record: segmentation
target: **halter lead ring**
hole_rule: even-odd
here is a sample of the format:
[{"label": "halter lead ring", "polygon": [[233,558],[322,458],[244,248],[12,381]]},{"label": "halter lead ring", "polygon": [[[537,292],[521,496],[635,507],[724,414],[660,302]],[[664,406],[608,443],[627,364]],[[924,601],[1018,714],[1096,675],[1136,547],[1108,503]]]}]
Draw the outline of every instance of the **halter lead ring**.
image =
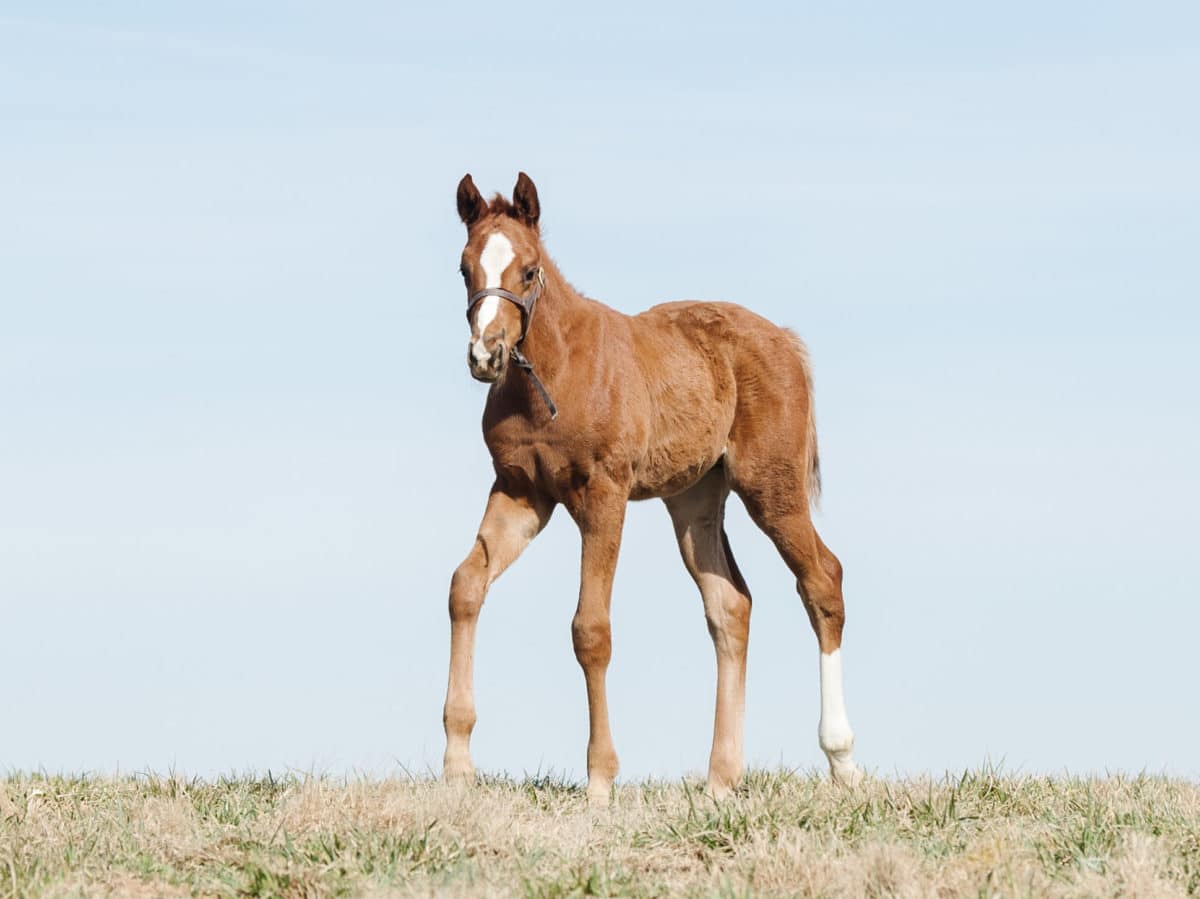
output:
[{"label": "halter lead ring", "polygon": [[524,355],[519,348],[529,331],[537,301],[545,285],[544,270],[539,266],[536,272],[536,282],[529,292],[523,297],[498,287],[481,289],[468,297],[466,313],[469,322],[474,307],[486,297],[495,296],[506,300],[518,306],[522,312],[522,333],[510,350],[510,355],[514,363],[527,373],[540,394],[548,409],[552,420],[557,417],[557,408],[544,385],[535,372],[533,365]]}]

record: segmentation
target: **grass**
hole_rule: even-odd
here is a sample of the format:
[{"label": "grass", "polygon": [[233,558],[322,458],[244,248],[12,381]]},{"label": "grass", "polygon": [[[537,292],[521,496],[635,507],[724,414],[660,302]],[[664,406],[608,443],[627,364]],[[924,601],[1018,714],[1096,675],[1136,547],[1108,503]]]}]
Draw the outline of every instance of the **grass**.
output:
[{"label": "grass", "polygon": [[874,780],[856,789],[840,789],[821,777],[752,771],[736,798],[718,805],[705,797],[699,783],[657,782],[621,786],[610,810],[589,810],[580,786],[551,778],[516,780],[489,778],[473,789],[423,780],[338,780],[327,778],[232,778],[211,782],[152,776],[109,778],[14,775],[0,784],[0,896],[506,896],[531,897],[970,896],[1200,896],[1200,784],[1149,776],[1084,779],[1015,776],[984,770],[938,780]]}]

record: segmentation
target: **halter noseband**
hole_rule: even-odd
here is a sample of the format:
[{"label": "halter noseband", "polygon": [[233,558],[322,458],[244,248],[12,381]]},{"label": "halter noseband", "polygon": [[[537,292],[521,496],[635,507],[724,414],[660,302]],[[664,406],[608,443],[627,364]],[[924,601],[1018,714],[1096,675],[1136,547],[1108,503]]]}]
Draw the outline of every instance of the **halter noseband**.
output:
[{"label": "halter noseband", "polygon": [[536,272],[536,280],[529,292],[523,297],[498,287],[482,289],[469,296],[467,304],[466,315],[469,322],[473,309],[485,298],[491,296],[502,298],[518,306],[522,312],[522,331],[520,337],[514,343],[510,351],[510,357],[517,366],[526,372],[539,392],[549,411],[552,420],[557,417],[557,408],[544,385],[535,373],[533,365],[518,348],[529,332],[537,301],[545,285],[544,270],[539,266]]}]

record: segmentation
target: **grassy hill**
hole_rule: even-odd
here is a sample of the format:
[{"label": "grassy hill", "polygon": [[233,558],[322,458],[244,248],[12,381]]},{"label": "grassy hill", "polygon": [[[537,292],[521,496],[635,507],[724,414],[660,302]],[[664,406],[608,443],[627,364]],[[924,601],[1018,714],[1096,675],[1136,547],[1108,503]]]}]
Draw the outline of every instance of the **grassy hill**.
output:
[{"label": "grassy hill", "polygon": [[0,896],[342,896],[346,895],[553,896],[1168,896],[1200,895],[1200,784],[1147,776],[1086,779],[1036,778],[981,771],[938,780],[875,780],[851,791],[812,776],[754,771],[737,798],[717,806],[694,783],[658,782],[621,786],[611,810],[588,810],[580,787],[551,780],[490,779],[470,790],[422,780],[342,780],[292,777],[189,781],[167,777],[93,778],[13,775],[0,783]]}]

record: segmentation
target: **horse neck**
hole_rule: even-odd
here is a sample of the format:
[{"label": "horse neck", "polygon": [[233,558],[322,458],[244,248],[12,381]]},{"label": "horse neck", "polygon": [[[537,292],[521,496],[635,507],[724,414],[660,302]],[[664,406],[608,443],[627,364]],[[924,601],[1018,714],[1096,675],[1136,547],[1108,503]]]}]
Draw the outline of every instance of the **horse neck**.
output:
[{"label": "horse neck", "polygon": [[591,314],[586,301],[566,281],[554,265],[550,263],[544,266],[546,282],[538,301],[529,329],[522,344],[522,351],[543,377],[551,377],[566,363],[570,350],[567,344],[567,336],[583,318]]}]

